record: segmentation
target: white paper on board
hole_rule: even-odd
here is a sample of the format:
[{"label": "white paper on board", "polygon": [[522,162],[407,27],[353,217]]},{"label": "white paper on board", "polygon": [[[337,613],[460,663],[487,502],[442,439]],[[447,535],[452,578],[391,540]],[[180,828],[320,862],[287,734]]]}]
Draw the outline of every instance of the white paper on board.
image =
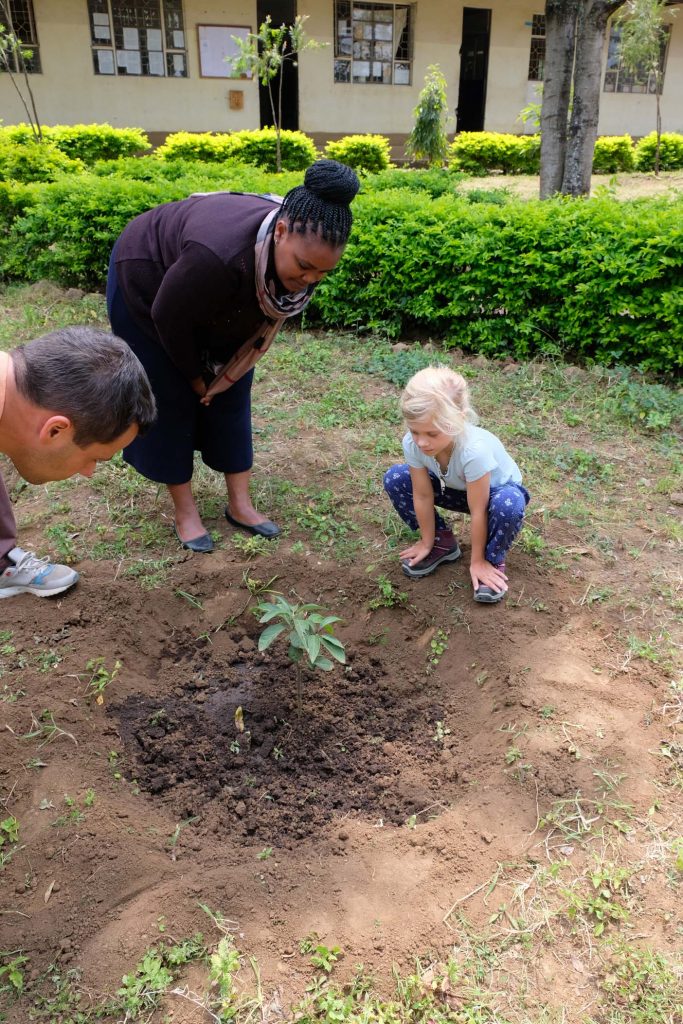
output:
[{"label": "white paper on board", "polygon": [[134,27],[123,27],[123,50],[139,50],[139,30]]},{"label": "white paper on board", "polygon": [[147,29],[147,47],[148,51],[162,51],[162,34],[160,29]]},{"label": "white paper on board", "polygon": [[97,50],[98,66],[99,74],[115,74],[114,57],[112,50]]}]

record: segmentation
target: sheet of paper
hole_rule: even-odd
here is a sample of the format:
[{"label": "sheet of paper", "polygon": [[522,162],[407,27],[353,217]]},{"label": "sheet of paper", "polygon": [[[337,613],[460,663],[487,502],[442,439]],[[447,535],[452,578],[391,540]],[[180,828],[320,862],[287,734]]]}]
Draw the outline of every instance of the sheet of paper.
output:
[{"label": "sheet of paper", "polygon": [[139,50],[139,30],[134,27],[123,27],[123,50]]},{"label": "sheet of paper", "polygon": [[156,51],[150,51],[148,55],[149,67],[149,71],[150,75],[163,77],[165,73],[163,53]]},{"label": "sheet of paper", "polygon": [[148,51],[162,51],[162,33],[160,29],[147,29],[147,47]]},{"label": "sheet of paper", "polygon": [[115,74],[114,57],[112,50],[97,50],[98,69],[100,74]]}]

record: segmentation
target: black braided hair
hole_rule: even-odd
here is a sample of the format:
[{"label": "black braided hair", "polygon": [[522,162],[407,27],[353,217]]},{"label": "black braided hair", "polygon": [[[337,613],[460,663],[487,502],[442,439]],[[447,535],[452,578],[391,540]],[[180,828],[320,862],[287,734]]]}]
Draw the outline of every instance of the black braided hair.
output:
[{"label": "black braided hair", "polygon": [[352,214],[349,205],[360,188],[359,178],[351,168],[335,160],[322,159],[317,161],[307,169],[303,185],[293,188],[286,194],[280,214],[287,219],[289,231],[296,230],[303,235],[309,229],[315,232],[319,230],[323,239],[335,247],[344,245],[348,239],[352,224]]}]

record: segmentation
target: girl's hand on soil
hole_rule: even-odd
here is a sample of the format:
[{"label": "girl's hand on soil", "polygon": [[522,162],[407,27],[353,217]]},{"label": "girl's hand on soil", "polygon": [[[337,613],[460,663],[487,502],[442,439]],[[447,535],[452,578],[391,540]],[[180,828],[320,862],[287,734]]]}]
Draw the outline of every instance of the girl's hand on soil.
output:
[{"label": "girl's hand on soil", "polygon": [[399,557],[401,561],[405,561],[411,566],[416,563],[421,561],[430,553],[431,549],[424,541],[420,540],[401,552],[400,551]]},{"label": "girl's hand on soil", "polygon": [[470,574],[475,592],[481,586],[488,586],[497,593],[507,591],[507,576],[485,559],[477,562],[472,562],[470,566]]}]

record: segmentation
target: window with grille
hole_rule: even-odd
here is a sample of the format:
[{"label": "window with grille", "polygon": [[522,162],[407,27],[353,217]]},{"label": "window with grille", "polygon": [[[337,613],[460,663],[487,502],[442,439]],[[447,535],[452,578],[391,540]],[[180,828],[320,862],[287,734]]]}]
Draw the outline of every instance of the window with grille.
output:
[{"label": "window with grille", "polygon": [[[657,89],[656,73],[642,66],[634,71],[628,70],[622,63],[620,53],[620,27],[612,25],[610,34],[605,74],[603,87],[605,92],[636,93],[647,93],[654,94]],[[669,39],[671,30],[670,26],[664,26],[662,30],[662,38],[660,52],[661,81],[663,85]]]},{"label": "window with grille", "polygon": [[533,15],[529,65],[528,76],[528,80],[542,82],[544,79],[544,70],[546,49],[545,28],[545,15]]},{"label": "window with grille", "polygon": [[96,74],[113,75],[168,77],[187,77],[187,53],[181,0],[88,0],[88,6],[94,69]]},{"label": "window with grille", "polygon": [[33,8],[32,0],[4,0],[0,7],[0,21],[12,35],[14,35],[21,45],[20,51],[13,53],[8,52],[4,57],[0,57],[0,70],[21,73],[25,70],[29,73],[41,73],[40,55]]},{"label": "window with grille", "polygon": [[412,80],[414,8],[410,5],[334,0],[334,82],[347,83],[410,85]]}]

